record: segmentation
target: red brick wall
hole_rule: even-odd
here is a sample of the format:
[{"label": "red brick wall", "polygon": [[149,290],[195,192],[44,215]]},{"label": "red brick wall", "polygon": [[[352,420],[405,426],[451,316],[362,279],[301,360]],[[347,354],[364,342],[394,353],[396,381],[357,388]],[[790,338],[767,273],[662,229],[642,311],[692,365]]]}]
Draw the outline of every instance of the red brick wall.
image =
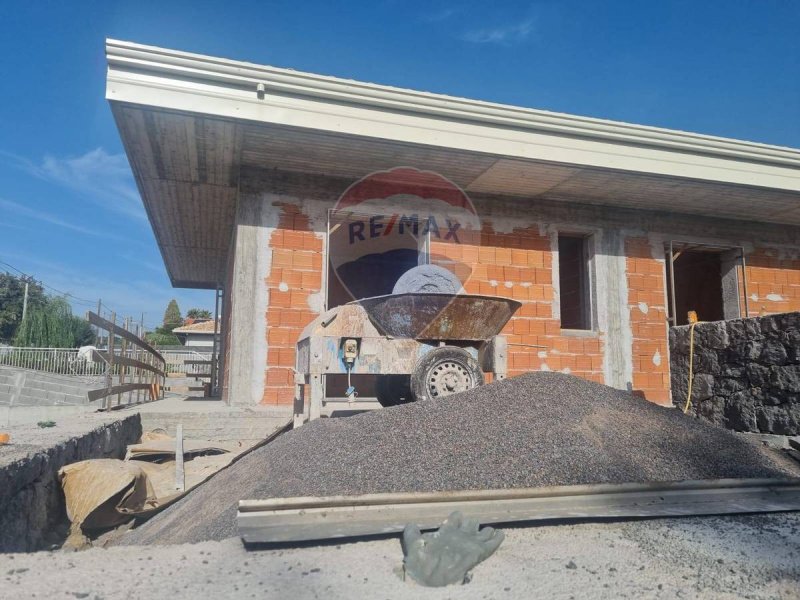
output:
[{"label": "red brick wall", "polygon": [[490,225],[485,225],[481,232],[466,232],[460,234],[461,244],[447,242],[431,242],[431,260],[453,271],[464,280],[464,274],[469,274],[465,287],[465,292],[511,298],[521,302],[522,306],[503,331],[509,341],[509,377],[533,370],[565,371],[598,382],[603,382],[602,335],[595,333],[588,336],[564,335],[561,331],[559,319],[554,316],[553,307],[555,296],[552,249],[549,236],[540,234],[537,226],[515,229],[509,233],[496,232]]},{"label": "red brick wall", "polygon": [[311,229],[308,217],[292,204],[277,204],[281,212],[277,228],[269,236],[269,251],[271,255],[271,267],[265,282],[268,290],[267,327],[267,361],[262,404],[290,404],[293,400],[293,368],[295,364],[295,345],[302,329],[319,314],[310,308],[310,296],[321,293],[323,280],[322,273],[323,241]]},{"label": "red brick wall", "polygon": [[632,337],[633,390],[653,402],[665,405],[671,404],[669,383],[670,385],[664,261],[653,258],[650,243],[646,238],[628,238],[625,243],[626,265],[629,309]]},{"label": "red brick wall", "polygon": [[[749,310],[749,316],[795,311],[800,311],[800,258],[782,256],[777,249],[756,248],[754,252],[746,256],[747,270],[747,286]],[[743,294],[741,278],[740,289]],[[741,311],[745,312],[743,304]],[[754,294],[758,299],[752,298]]]},{"label": "red brick wall", "polygon": [[[565,371],[598,382],[603,382],[604,331],[585,335],[563,334],[554,308],[555,294],[551,238],[534,225],[503,233],[486,224],[481,232],[460,232],[460,244],[435,241],[431,247],[432,261],[454,270],[466,283],[466,292],[508,297],[521,301],[523,306],[503,331],[511,345],[509,349],[509,375],[516,375],[532,370]],[[277,228],[271,231],[268,241],[271,265],[264,283],[268,291],[266,342],[268,346],[262,402],[266,404],[286,404],[292,402],[294,354],[295,343],[304,326],[317,316],[323,284],[323,241],[297,206],[287,203],[275,203],[280,215]],[[653,402],[669,404],[669,360],[667,346],[663,261],[653,257],[649,243],[644,237],[628,238],[625,245],[629,310],[632,338],[632,387]],[[750,300],[750,314],[800,310],[800,259],[780,256],[776,250],[760,249],[748,255],[748,294],[757,294],[758,300]],[[223,321],[230,332],[229,296]],[[223,392],[227,395],[227,367]],[[232,289],[228,280],[226,290]]]}]

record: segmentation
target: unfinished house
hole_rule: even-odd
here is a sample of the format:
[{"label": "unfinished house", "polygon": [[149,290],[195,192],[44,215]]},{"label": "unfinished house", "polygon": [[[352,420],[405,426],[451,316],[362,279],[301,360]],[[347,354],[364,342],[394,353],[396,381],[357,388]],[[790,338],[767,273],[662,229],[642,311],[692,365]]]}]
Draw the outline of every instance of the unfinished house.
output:
[{"label": "unfinished house", "polygon": [[[458,275],[467,293],[513,298],[522,304],[503,331],[508,341],[508,375],[535,370],[560,371],[638,393],[654,403],[670,404],[669,327],[685,324],[690,310],[706,321],[800,310],[800,150],[437,95],[109,40],[107,96],[173,286],[218,290],[223,303],[219,390],[228,403],[242,405],[293,403],[295,345],[304,327],[328,308],[363,297],[388,294],[403,271],[418,264],[438,264]],[[426,216],[426,203],[445,205],[464,217],[458,224]],[[343,382],[328,382],[327,396],[340,396]],[[404,230],[415,234],[394,242]]]}]

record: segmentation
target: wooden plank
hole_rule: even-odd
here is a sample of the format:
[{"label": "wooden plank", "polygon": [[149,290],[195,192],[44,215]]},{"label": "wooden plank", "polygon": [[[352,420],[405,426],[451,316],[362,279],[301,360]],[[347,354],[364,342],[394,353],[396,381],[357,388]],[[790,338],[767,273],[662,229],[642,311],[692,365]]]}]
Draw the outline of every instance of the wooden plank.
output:
[{"label": "wooden plank", "polygon": [[131,384],[120,385],[109,388],[104,388],[88,391],[88,398],[90,402],[116,394],[120,394],[141,389],[150,389],[153,384],[145,383],[129,383]]},{"label": "wooden plank", "polygon": [[183,444],[183,428],[182,424],[177,424],[176,429],[176,451],[175,456],[176,474],[175,489],[181,492],[185,491],[184,451]]},{"label": "wooden plank", "polygon": [[104,329],[110,333],[115,334],[146,350],[160,359],[164,364],[165,361],[162,355],[149,344],[132,333],[117,325],[103,318],[90,310],[88,313],[88,319],[91,324]]},{"label": "wooden plank", "polygon": [[586,496],[611,493],[652,491],[657,492],[675,490],[702,490],[722,488],[741,488],[788,485],[800,485],[800,479],[779,479],[769,478],[690,480],[671,482],[637,482],[614,484],[592,484],[522,488],[420,492],[383,493],[344,496],[302,497],[274,498],[255,500],[240,500],[239,511],[275,510],[323,507],[376,505],[381,504],[406,504],[484,500],[498,500],[569,496]]},{"label": "wooden plank", "polygon": [[345,497],[250,500],[241,501],[237,518],[240,536],[248,543],[289,542],[392,533],[401,531],[409,523],[415,523],[423,529],[437,528],[448,515],[457,510],[483,524],[565,519],[649,517],[667,517],[769,512],[800,510],[800,480],[762,480],[721,480],[682,482],[667,484],[611,484],[518,490],[497,490],[435,493],[431,494],[381,494],[358,497],[348,502]]},{"label": "wooden plank", "polygon": [[[164,371],[137,359],[134,359],[119,355],[115,355],[114,362],[117,364],[143,369],[154,373],[160,376],[165,376]],[[95,352],[104,360],[109,362],[109,353],[105,352]]]}]

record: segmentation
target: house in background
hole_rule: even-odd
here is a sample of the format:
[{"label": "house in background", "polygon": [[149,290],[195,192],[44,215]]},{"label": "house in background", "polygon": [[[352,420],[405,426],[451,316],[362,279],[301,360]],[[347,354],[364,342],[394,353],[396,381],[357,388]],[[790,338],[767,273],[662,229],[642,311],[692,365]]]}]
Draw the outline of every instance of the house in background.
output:
[{"label": "house in background", "polygon": [[[223,399],[232,404],[292,404],[294,389],[295,343],[304,326],[326,310],[349,299],[343,288],[336,235],[356,245],[402,232],[403,218],[388,210],[348,224],[332,224],[331,214],[349,192],[370,192],[354,186],[373,173],[436,173],[417,207],[422,215],[425,199],[437,199],[437,184],[458,203],[451,184],[467,195],[481,223],[469,231],[429,230],[418,248],[402,254],[406,264],[431,262],[456,271],[470,269],[463,288],[469,293],[509,297],[523,304],[507,326],[509,376],[533,370],[561,371],[641,394],[654,403],[670,405],[669,326],[684,324],[689,308],[707,320],[800,310],[800,150],[432,94],[109,40],[107,97],[173,286],[214,290],[223,295],[221,373]],[[361,263],[351,269],[361,287],[350,286],[350,297],[382,294],[391,283],[390,270]]]},{"label": "house in background", "polygon": [[176,328],[172,332],[179,340],[184,347],[201,351],[212,351],[215,347],[214,338],[216,329],[216,334],[217,342],[216,347],[219,347],[220,334],[217,328],[218,324],[213,320],[203,320],[205,321],[196,322]]}]

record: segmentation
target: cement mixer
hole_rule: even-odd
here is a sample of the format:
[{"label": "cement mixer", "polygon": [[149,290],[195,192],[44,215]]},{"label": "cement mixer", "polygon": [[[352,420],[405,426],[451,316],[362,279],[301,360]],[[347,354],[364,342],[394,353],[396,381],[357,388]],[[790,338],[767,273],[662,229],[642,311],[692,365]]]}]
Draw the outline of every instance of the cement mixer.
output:
[{"label": "cement mixer", "polygon": [[[361,299],[327,310],[304,329],[297,343],[295,406],[295,426],[320,416],[324,393],[325,375],[342,374],[349,376],[346,396],[352,400],[357,392],[350,383],[350,375],[376,375],[376,397],[383,407],[410,401],[433,400],[471,389],[484,383],[484,373],[491,373],[496,380],[505,378],[507,370],[507,341],[499,333],[521,305],[518,301],[499,297],[453,293],[453,286],[424,272],[418,278],[402,276],[400,283],[405,279],[405,288],[396,286],[393,294]],[[404,291],[410,289],[433,289],[438,291]],[[310,400],[306,412],[306,394]]]}]

